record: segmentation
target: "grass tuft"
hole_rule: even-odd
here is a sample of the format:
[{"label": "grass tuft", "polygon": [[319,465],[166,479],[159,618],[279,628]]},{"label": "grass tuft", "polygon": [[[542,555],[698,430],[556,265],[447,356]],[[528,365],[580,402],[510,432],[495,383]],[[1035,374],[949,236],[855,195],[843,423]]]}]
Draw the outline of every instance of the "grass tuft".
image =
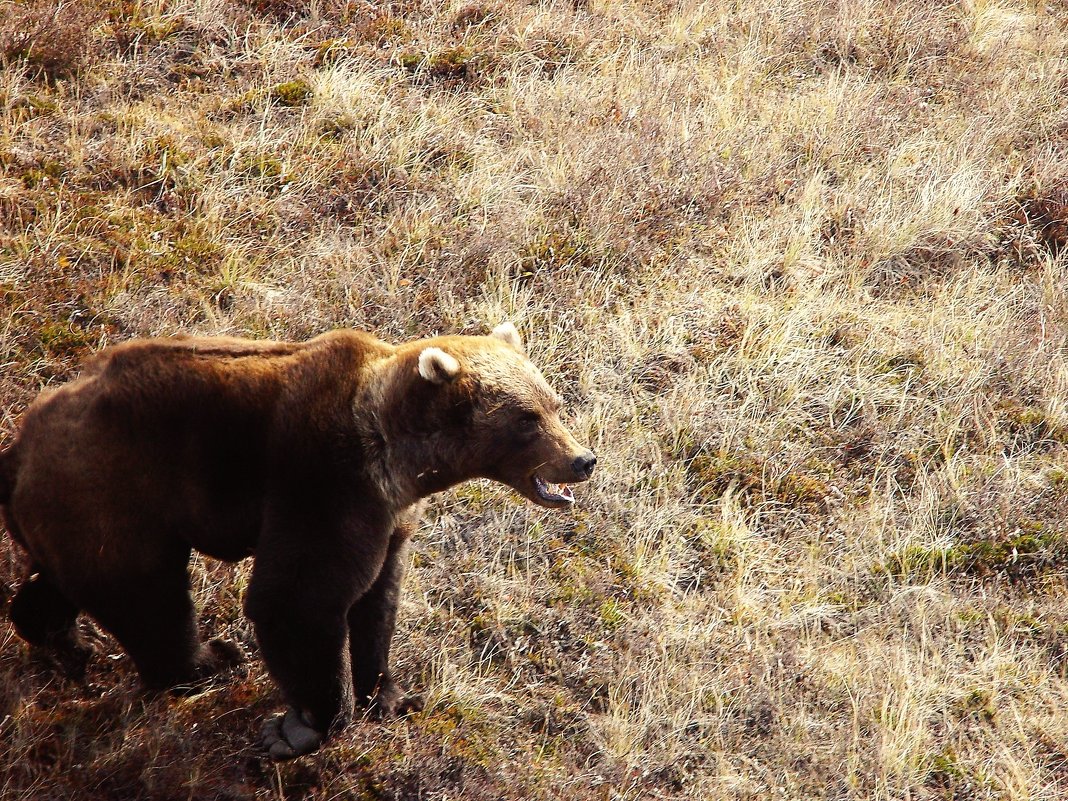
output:
[{"label": "grass tuft", "polygon": [[96,45],[95,29],[103,17],[102,11],[93,3],[74,3],[57,0],[31,0],[20,2],[5,1],[0,4],[0,63],[10,65],[22,65],[31,73],[52,82],[75,77],[85,68]]}]

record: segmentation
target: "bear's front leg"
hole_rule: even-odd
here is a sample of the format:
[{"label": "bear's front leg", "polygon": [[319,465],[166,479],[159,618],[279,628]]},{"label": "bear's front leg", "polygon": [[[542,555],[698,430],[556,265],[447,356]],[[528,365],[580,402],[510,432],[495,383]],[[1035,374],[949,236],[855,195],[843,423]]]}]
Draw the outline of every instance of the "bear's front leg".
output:
[{"label": "bear's front leg", "polygon": [[257,637],[266,666],[281,690],[288,704],[287,712],[268,721],[261,732],[264,746],[275,760],[290,759],[316,750],[329,734],[344,727],[352,718],[354,705],[348,656],[346,623],[343,613],[311,609],[297,602],[284,609],[267,610],[262,603],[247,604],[249,617],[254,621]]},{"label": "bear's front leg", "polygon": [[[353,717],[354,703],[347,616],[354,600],[364,594],[381,570],[388,548],[388,535],[348,529],[338,530],[323,526],[310,533],[294,526],[282,534],[273,526],[258,544],[252,576],[245,600],[245,613],[253,621],[265,664],[289,704],[285,714],[269,720],[262,732],[264,745],[274,759],[290,759],[316,750],[329,734],[344,727]],[[362,547],[351,547],[357,541]]]},{"label": "bear's front leg", "polygon": [[367,592],[353,605],[348,614],[351,667],[356,703],[366,707],[370,716],[379,719],[422,709],[422,698],[417,695],[407,695],[394,679],[389,668],[389,658],[401,585],[406,565],[408,544],[415,521],[397,526],[390,540],[390,547],[380,574]]}]

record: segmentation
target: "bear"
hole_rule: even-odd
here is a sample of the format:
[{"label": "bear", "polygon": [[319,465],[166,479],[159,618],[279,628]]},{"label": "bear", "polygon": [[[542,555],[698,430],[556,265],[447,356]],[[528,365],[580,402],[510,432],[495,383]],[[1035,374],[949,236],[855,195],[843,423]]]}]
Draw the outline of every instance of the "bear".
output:
[{"label": "bear", "polygon": [[188,687],[242,659],[242,649],[223,640],[200,641],[187,567],[193,550],[222,561],[254,560],[242,608],[253,625],[262,658],[287,707],[265,722],[260,738],[271,758],[284,761],[313,751],[352,719],[357,703],[379,718],[419,708],[419,698],[405,694],[389,670],[389,656],[407,549],[426,497],[472,478],[493,479],[544,508],[565,509],[575,501],[570,485],[589,480],[597,459],[561,422],[562,401],[527,357],[515,326],[506,322],[484,336],[443,336],[394,345],[361,331],[341,328],[300,343],[188,337],[136,339],[106,348],[89,360],[80,378],[43,394],[27,408],[11,446],[0,454],[0,510],[9,533],[28,554],[29,571],[9,607],[17,634],[33,645],[51,649],[76,673],[93,651],[74,625],[84,611],[122,644],[146,688]]}]

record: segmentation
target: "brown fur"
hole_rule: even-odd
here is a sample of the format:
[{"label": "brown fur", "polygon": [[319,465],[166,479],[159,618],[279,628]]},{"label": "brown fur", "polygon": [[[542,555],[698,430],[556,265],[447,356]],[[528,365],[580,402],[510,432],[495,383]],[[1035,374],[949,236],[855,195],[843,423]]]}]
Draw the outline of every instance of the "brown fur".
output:
[{"label": "brown fur", "polygon": [[[178,685],[219,669],[237,658],[232,645],[198,641],[186,567],[192,549],[231,562],[256,554],[244,608],[254,623],[265,661],[292,710],[267,739],[273,755],[283,759],[313,749],[328,731],[347,722],[357,699],[386,714],[398,708],[402,695],[389,674],[388,655],[408,539],[417,523],[421,498],[469,478],[498,479],[543,505],[531,481],[534,474],[554,483],[588,478],[594,460],[558,420],[558,398],[509,337],[442,337],[394,347],[362,332],[342,330],[302,343],[187,338],[132,341],[106,350],[89,363],[80,379],[43,395],[26,411],[17,440],[0,458],[0,501],[9,530],[31,556],[31,573],[11,605],[12,619],[25,639],[69,653],[83,664],[88,652],[73,623],[79,611],[86,611],[120,640],[148,686]],[[458,361],[459,369],[420,373],[420,354],[434,347]]]}]

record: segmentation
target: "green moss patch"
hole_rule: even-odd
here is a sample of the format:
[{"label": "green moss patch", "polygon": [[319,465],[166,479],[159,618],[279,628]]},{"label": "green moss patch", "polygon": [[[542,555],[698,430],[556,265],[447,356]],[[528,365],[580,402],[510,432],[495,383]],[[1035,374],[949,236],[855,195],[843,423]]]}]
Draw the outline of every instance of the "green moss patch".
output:
[{"label": "green moss patch", "polygon": [[516,278],[523,282],[530,281],[541,274],[550,273],[563,269],[589,270],[596,266],[601,260],[594,248],[575,232],[552,231],[530,241],[520,253],[520,259],[514,273]]},{"label": "green moss patch", "polygon": [[264,189],[272,190],[279,189],[286,182],[286,171],[282,160],[270,154],[261,152],[248,154],[240,159],[238,171],[242,177],[259,182]]},{"label": "green moss patch", "polygon": [[725,534],[723,525],[720,521],[698,516],[685,533],[686,541],[696,554],[700,562],[700,567],[706,571],[716,573],[730,568],[736,561],[739,555],[737,542]]},{"label": "green moss patch", "polygon": [[35,118],[56,113],[60,108],[58,103],[41,95],[32,94],[20,95],[9,99],[5,93],[0,93],[0,107],[6,103],[17,121],[24,121]]},{"label": "green moss patch", "polygon": [[314,90],[306,81],[299,79],[276,84],[270,91],[271,98],[280,105],[288,107],[296,107],[306,105],[314,95]]},{"label": "green moss patch", "polygon": [[373,17],[357,26],[356,34],[359,39],[377,47],[381,47],[391,43],[402,43],[410,41],[413,37],[413,32],[404,19],[384,13]]},{"label": "green moss patch", "polygon": [[821,475],[806,471],[787,471],[779,474],[762,458],[748,454],[698,454],[687,463],[688,478],[698,498],[705,502],[715,502],[725,493],[730,491],[750,502],[769,500],[791,507],[810,510],[823,506],[831,493],[831,488]]},{"label": "green moss patch", "polygon": [[61,321],[57,320],[44,323],[37,331],[37,336],[41,349],[48,355],[60,358],[70,358],[86,353],[96,343],[96,338],[89,332],[74,325],[69,321]]},{"label": "green moss patch", "polygon": [[465,45],[456,45],[432,52],[409,51],[400,55],[399,64],[410,73],[430,80],[452,85],[473,82],[478,76],[485,59],[479,57],[473,49]]},{"label": "green moss patch", "polygon": [[1059,445],[1068,445],[1068,424],[1054,417],[1044,409],[1036,405],[1030,405],[1007,400],[996,407],[997,421],[997,430],[1008,451],[1013,452],[1032,450],[1048,450]]},{"label": "green moss patch", "polygon": [[66,168],[58,161],[46,158],[39,166],[29,169],[22,173],[21,178],[23,186],[27,189],[34,189],[60,182],[66,174]]},{"label": "green moss patch", "polygon": [[970,541],[939,547],[909,546],[894,554],[880,566],[879,572],[903,578],[928,576],[938,573],[984,577],[1000,576],[1015,581],[1054,571],[1063,570],[1068,563],[1068,536],[1037,521],[1021,520],[1013,534],[1004,538]]}]

